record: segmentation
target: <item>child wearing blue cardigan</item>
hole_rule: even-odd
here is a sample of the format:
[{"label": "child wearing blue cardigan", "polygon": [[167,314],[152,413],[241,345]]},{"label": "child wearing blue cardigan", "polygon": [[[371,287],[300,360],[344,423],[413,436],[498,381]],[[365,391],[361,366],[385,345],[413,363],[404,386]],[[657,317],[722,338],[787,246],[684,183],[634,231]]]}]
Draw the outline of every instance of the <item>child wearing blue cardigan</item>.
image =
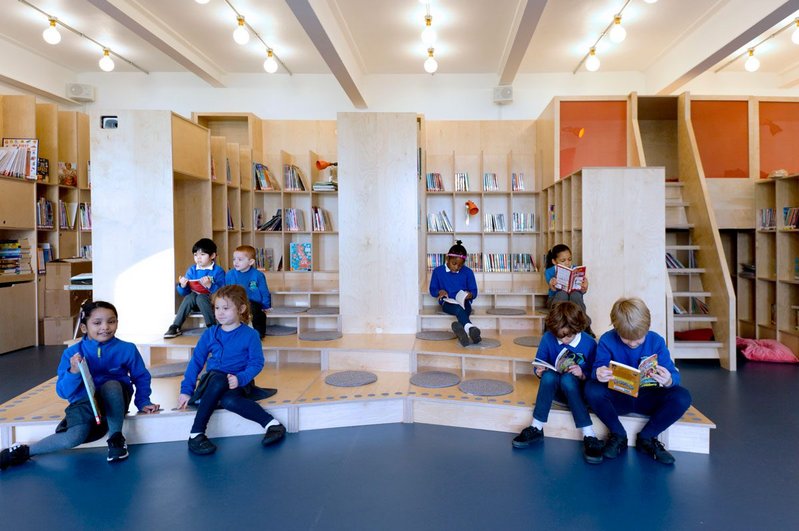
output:
[{"label": "child wearing blue cardigan", "polygon": [[[446,256],[445,264],[437,267],[433,270],[429,286],[429,292],[432,297],[437,298],[439,304],[445,313],[455,316],[457,320],[451,326],[461,345],[465,347],[473,343],[479,343],[481,339],[480,329],[470,322],[472,300],[477,299],[478,291],[474,272],[464,264],[468,256],[461,240],[457,240],[455,244],[449,250]],[[455,300],[459,292],[464,292],[464,298],[462,304],[446,301],[447,298]]]},{"label": "child wearing blue cardigan", "polygon": [[587,326],[587,318],[577,304],[568,301],[558,303],[551,309],[545,320],[546,331],[541,339],[534,363],[534,372],[540,379],[533,415],[532,425],[526,428],[511,442],[515,448],[525,448],[544,439],[544,425],[547,421],[553,400],[557,400],[568,403],[576,427],[583,431],[583,453],[585,460],[590,463],[595,464],[602,462],[602,442],[596,437],[588,410],[583,398],[583,388],[593,366],[596,349],[596,341],[584,331]]},{"label": "child wearing blue cardigan", "polygon": [[[122,433],[123,421],[135,389],[135,404],[141,413],[156,413],[160,405],[151,403],[151,377],[136,346],[115,337],[118,320],[117,310],[112,304],[104,301],[86,302],[81,309],[79,320],[84,336],[82,340],[66,349],[62,355],[57,371],[56,391],[59,397],[70,402],[65,411],[65,417],[56,428],[56,433],[30,445],[18,445],[0,452],[0,469],[24,463],[32,456],[73,448],[81,444],[97,440],[110,431],[107,462],[116,462],[126,459],[129,455],[125,438]],[[79,368],[81,361],[86,360],[95,388],[95,398],[100,411],[100,425],[96,421]]]},{"label": "child wearing blue cardigan", "polygon": [[[216,447],[205,434],[211,416],[218,405],[260,425],[266,430],[261,443],[266,446],[280,440],[285,434],[286,429],[254,400],[255,391],[261,390],[254,385],[254,379],[265,365],[261,342],[257,332],[245,324],[249,321],[249,306],[245,290],[236,284],[220,288],[213,296],[215,315],[218,324],[207,329],[198,342],[181,383],[177,409],[185,409],[190,401],[197,403],[197,410],[188,442],[189,450],[195,454],[206,455],[216,451]],[[197,377],[205,366],[206,372],[198,383]]]},{"label": "child wearing blue cardigan", "polygon": [[[675,459],[658,439],[658,435],[681,418],[691,404],[691,396],[687,389],[680,386],[680,375],[671,358],[664,339],[658,334],[650,330],[651,318],[648,307],[640,298],[621,298],[614,303],[610,315],[613,328],[601,336],[593,369],[593,379],[587,383],[585,392],[588,404],[610,431],[603,452],[605,458],[613,459],[627,448],[627,434],[619,419],[620,414],[636,413],[646,415],[650,418],[636,437],[636,449],[663,464],[673,464]],[[607,382],[613,377],[609,364],[612,360],[637,368],[640,362],[653,354],[657,354],[657,365],[654,371],[642,376],[638,398],[608,388]]]}]

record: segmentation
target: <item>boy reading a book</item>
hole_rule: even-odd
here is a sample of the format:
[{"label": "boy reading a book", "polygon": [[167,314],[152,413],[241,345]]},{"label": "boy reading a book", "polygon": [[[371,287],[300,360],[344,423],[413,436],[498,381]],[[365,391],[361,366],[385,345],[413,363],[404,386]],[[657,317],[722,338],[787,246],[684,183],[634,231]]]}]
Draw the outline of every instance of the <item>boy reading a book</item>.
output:
[{"label": "boy reading a book", "polygon": [[264,274],[254,267],[256,252],[255,248],[249,245],[241,245],[233,252],[233,268],[226,273],[225,285],[238,285],[243,287],[246,291],[251,311],[253,328],[258,332],[261,339],[266,335],[266,319],[265,312],[271,308],[271,297]]},{"label": "boy reading a book", "polygon": [[480,329],[470,322],[471,302],[478,296],[476,280],[473,271],[464,264],[468,256],[461,240],[457,240],[447,253],[445,263],[435,268],[432,273],[429,288],[430,295],[438,300],[443,312],[455,316],[457,320],[450,325],[461,345],[465,347],[473,343],[479,343],[481,339]]},{"label": "boy reading a book", "polygon": [[596,341],[584,332],[587,325],[587,319],[579,306],[571,302],[563,302],[555,305],[545,319],[546,332],[541,339],[533,364],[535,373],[540,379],[533,415],[532,425],[524,429],[512,442],[514,448],[525,448],[542,440],[544,436],[544,428],[554,399],[568,403],[576,427],[582,430],[584,438],[583,455],[587,462],[594,464],[602,462],[602,443],[596,437],[588,411],[583,399],[583,387],[593,365],[596,348]]},{"label": "boy reading a book", "polygon": [[209,238],[202,238],[195,243],[192,248],[195,263],[188,268],[184,276],[179,277],[176,289],[179,294],[184,297],[173,322],[165,333],[163,338],[173,338],[182,335],[181,327],[192,311],[196,308],[202,313],[207,328],[215,324],[214,311],[211,302],[211,295],[221,287],[225,285],[225,271],[215,263],[217,248],[216,244]]},{"label": "boy reading a book", "polygon": [[[605,458],[613,459],[627,448],[627,434],[619,419],[620,414],[636,413],[650,416],[648,421],[637,436],[636,443],[637,450],[664,464],[674,464],[674,458],[656,437],[680,418],[691,405],[691,396],[687,389],[680,386],[680,375],[671,358],[664,339],[658,334],[649,330],[651,318],[648,306],[639,298],[621,298],[614,303],[610,315],[613,329],[601,335],[593,368],[593,379],[586,384],[585,393],[588,404],[610,431],[603,452]],[[656,354],[656,364],[650,364],[645,374],[641,375],[638,397],[610,389],[608,383],[615,377],[611,368],[611,360],[634,367]]]}]

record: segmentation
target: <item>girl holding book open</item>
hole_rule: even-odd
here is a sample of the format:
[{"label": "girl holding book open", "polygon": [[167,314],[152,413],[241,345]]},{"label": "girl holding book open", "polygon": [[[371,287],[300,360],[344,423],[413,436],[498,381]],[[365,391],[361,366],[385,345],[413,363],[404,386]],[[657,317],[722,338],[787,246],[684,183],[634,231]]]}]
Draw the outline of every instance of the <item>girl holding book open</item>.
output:
[{"label": "girl holding book open", "polygon": [[473,271],[465,265],[468,254],[460,239],[447,252],[445,264],[435,268],[432,273],[429,288],[430,295],[437,299],[445,313],[455,316],[457,320],[450,325],[461,345],[465,347],[473,343],[479,343],[481,339],[480,329],[472,323],[470,319],[472,302],[478,295],[476,280]]},{"label": "girl holding book open", "polygon": [[[570,248],[564,244],[557,244],[547,252],[546,259],[545,279],[549,289],[547,303],[547,307],[552,308],[557,302],[570,301],[576,303],[586,315],[588,322],[586,332],[596,338],[590,326],[592,320],[587,315],[586,307],[584,301],[584,296],[588,289],[588,278],[585,272],[585,268],[578,269],[572,262],[572,254]],[[573,270],[580,277],[569,286],[565,285],[558,273],[562,269]]]},{"label": "girl holding book open", "polygon": [[63,354],[57,370],[58,377],[56,387],[58,396],[70,402],[65,411],[66,416],[56,428],[56,433],[28,446],[21,444],[0,452],[0,469],[26,462],[31,456],[73,448],[81,444],[97,440],[110,431],[107,462],[119,462],[129,456],[125,439],[122,433],[123,421],[135,389],[135,404],[141,413],[156,413],[160,405],[151,403],[151,377],[135,344],[115,338],[119,314],[111,303],[101,301],[85,302],[80,311],[80,327],[85,336],[79,342],[67,348]]}]

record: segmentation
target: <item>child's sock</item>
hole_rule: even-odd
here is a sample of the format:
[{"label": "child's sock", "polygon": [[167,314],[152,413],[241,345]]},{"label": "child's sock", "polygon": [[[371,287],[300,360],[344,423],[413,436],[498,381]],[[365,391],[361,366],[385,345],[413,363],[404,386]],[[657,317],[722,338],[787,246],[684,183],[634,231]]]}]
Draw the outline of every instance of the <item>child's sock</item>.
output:
[{"label": "child's sock", "polygon": [[593,426],[587,426],[582,428],[583,436],[586,437],[596,437],[596,435],[594,431]]},{"label": "child's sock", "polygon": [[276,419],[273,418],[265,427],[265,429],[267,429],[272,426],[276,426],[280,425],[280,422]]},{"label": "child's sock", "polygon": [[532,426],[533,427],[540,430],[543,430],[544,424],[544,423],[536,419],[533,419]]},{"label": "child's sock", "polygon": [[470,329],[474,326],[472,323],[467,323],[464,327],[465,332],[468,334]]},{"label": "child's sock", "polygon": [[190,433],[190,437],[188,438],[192,439],[202,434],[202,432],[198,433]]}]

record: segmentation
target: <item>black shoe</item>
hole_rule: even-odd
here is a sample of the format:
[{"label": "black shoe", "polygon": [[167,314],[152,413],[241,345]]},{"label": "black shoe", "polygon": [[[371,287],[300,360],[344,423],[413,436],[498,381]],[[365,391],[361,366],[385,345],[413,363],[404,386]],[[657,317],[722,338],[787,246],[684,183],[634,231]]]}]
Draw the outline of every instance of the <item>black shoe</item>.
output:
[{"label": "black shoe", "polygon": [[471,341],[475,344],[480,343],[481,339],[481,332],[479,328],[473,325],[469,330],[469,334]]},{"label": "black shoe", "polygon": [[268,428],[267,429],[261,443],[264,447],[272,444],[278,441],[284,437],[286,432],[286,428],[280,424],[276,424],[278,425],[273,425]]},{"label": "black shoe", "polygon": [[471,340],[465,331],[464,326],[460,323],[456,321],[452,323],[451,327],[461,345],[461,346],[465,347],[471,344]]},{"label": "black shoe", "polygon": [[587,436],[583,438],[584,445],[583,454],[586,461],[591,464],[600,464],[603,460],[603,451],[604,443],[594,436]]},{"label": "black shoe", "polygon": [[613,459],[619,456],[620,453],[626,449],[628,444],[626,435],[614,433],[610,433],[609,438],[605,441],[603,451],[603,456],[609,459]]},{"label": "black shoe", "polygon": [[658,462],[669,465],[674,463],[675,459],[671,453],[667,451],[662,443],[655,437],[647,439],[639,436],[636,440],[636,449],[640,452],[648,455]]},{"label": "black shoe", "polygon": [[523,429],[521,433],[513,439],[512,444],[514,448],[526,448],[535,443],[542,441],[544,437],[543,429],[540,429],[530,426]]},{"label": "black shoe", "polygon": [[126,459],[129,455],[125,439],[121,432],[116,432],[109,437],[107,441],[108,447],[108,453],[107,462],[117,462]]},{"label": "black shoe", "polygon": [[178,337],[178,336],[182,335],[182,331],[181,331],[180,327],[171,324],[167,331],[164,335],[163,337],[166,339]]},{"label": "black shoe", "polygon": [[4,470],[10,466],[16,466],[25,463],[30,458],[29,447],[23,444],[19,444],[0,451],[0,470]]},{"label": "black shoe", "polygon": [[208,455],[213,453],[216,451],[216,447],[204,433],[199,435],[188,440],[188,447],[191,452],[200,455]]}]

